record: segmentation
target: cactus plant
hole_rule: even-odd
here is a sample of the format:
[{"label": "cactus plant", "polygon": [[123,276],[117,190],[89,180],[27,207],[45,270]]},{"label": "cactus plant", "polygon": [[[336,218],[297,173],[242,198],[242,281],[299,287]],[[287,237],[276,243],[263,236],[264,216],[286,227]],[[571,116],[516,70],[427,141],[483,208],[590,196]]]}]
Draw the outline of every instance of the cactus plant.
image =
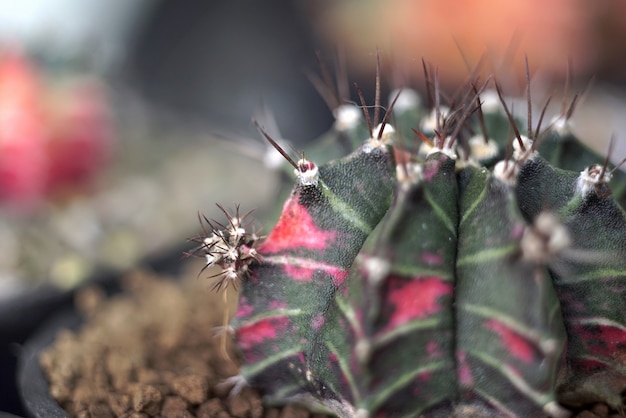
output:
[{"label": "cactus plant", "polygon": [[[406,89],[395,95],[394,102],[404,104],[393,109],[393,102],[380,125],[366,113],[341,135],[369,133],[369,138],[350,138],[363,144],[347,156],[320,164],[303,157],[297,161],[280,149],[295,172],[296,182],[273,229],[262,239],[244,226],[246,216],[230,215],[226,226],[211,222],[198,250],[207,256],[207,265],[220,265],[218,288],[232,283],[239,287],[239,308],[230,325],[244,363],[235,382],[260,387],[269,402],[299,401],[318,406],[341,417],[430,416],[568,416],[568,409],[600,401],[623,411],[626,385],[626,214],[618,202],[623,200],[624,173],[609,170],[605,160],[580,144],[568,127],[570,110],[543,130],[532,123],[530,84],[528,76],[528,114],[525,122],[512,116],[498,84],[488,80],[479,88],[475,80],[467,85],[465,98],[444,108],[436,76],[430,74],[434,108],[425,110],[419,100],[402,101],[416,93]],[[424,121],[420,127],[401,122],[416,114]],[[612,194],[608,183],[613,174],[621,182]],[[417,134],[424,141],[420,148],[407,142]],[[397,131],[389,125],[397,114]]]}]

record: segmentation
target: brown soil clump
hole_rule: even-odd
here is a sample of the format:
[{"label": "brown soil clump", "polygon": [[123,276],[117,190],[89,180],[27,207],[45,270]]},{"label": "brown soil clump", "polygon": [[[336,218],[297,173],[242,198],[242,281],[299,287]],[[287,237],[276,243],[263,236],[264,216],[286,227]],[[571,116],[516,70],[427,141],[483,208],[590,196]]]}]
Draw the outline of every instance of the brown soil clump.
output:
[{"label": "brown soil clump", "polygon": [[[240,417],[305,418],[315,416],[302,407],[290,406],[278,409],[264,407],[257,391],[246,387],[236,395],[230,394],[229,388],[219,384],[238,373],[238,366],[222,354],[222,339],[216,336],[216,328],[223,324],[225,307],[222,295],[210,291],[210,283],[194,279],[177,282],[146,273],[133,273],[124,280],[125,293],[107,300],[99,289],[87,289],[78,295],[77,305],[86,317],[86,324],[78,332],[62,331],[50,348],[41,355],[40,362],[49,381],[51,394],[71,417]],[[228,299],[234,302],[237,297],[233,294]]]}]

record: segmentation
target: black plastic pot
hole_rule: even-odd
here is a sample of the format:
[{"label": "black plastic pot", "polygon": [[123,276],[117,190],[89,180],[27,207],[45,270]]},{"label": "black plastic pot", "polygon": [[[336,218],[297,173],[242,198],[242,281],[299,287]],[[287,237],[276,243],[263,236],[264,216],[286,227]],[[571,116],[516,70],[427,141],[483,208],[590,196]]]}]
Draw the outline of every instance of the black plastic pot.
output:
[{"label": "black plastic pot", "polygon": [[[54,313],[72,304],[73,292],[64,291],[51,285],[44,285],[0,302],[0,394],[0,410],[4,413],[10,413],[16,416],[25,415],[20,403],[15,380],[18,358],[21,354],[24,343],[43,322]],[[102,272],[95,280],[103,283],[110,282],[113,275]]]},{"label": "black plastic pot", "polygon": [[[19,357],[23,355],[25,342],[46,319],[51,317],[51,315],[72,305],[73,292],[64,291],[52,286],[46,285],[4,301],[0,305],[0,389],[2,394],[0,401],[0,414],[9,414],[13,416],[24,416],[25,412],[21,404],[16,383],[16,374]],[[101,282],[111,281],[104,276],[111,277],[103,273],[97,280]]]},{"label": "black plastic pot", "polygon": [[25,344],[18,363],[17,382],[19,393],[26,415],[31,418],[64,418],[69,416],[49,394],[49,386],[38,360],[39,356],[44,349],[51,345],[59,331],[63,329],[75,329],[80,325],[81,319],[77,312],[73,308],[68,308],[57,314],[43,325]]},{"label": "black plastic pot", "polygon": [[[0,336],[3,347],[14,363],[3,378],[8,389],[2,395],[6,401],[10,396],[11,406],[9,417],[23,416],[31,418],[52,418],[68,416],[50,395],[48,385],[38,361],[39,354],[53,342],[60,329],[76,329],[80,324],[81,320],[80,316],[73,306],[74,297],[76,290],[64,292],[52,287],[47,287],[23,296],[0,307]],[[192,248],[190,243],[157,256],[150,258],[139,264],[147,269],[176,278],[185,262],[182,254]],[[85,284],[96,284],[103,288],[108,295],[120,293],[120,278],[125,274],[120,272],[103,271]]]},{"label": "black plastic pot", "polygon": [[5,412],[0,412],[0,418],[20,418],[20,417],[11,413]]}]

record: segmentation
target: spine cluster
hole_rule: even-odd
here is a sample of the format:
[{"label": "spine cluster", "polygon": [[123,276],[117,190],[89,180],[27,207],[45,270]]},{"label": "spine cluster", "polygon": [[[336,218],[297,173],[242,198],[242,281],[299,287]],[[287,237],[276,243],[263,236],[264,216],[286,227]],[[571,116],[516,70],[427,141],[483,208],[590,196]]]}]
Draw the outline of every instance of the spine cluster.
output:
[{"label": "spine cluster", "polygon": [[247,229],[251,226],[245,223],[251,211],[240,217],[238,206],[233,216],[221,206],[217,206],[226,216],[229,222],[225,225],[201,216],[200,220],[203,225],[203,235],[194,240],[201,244],[196,250],[196,254],[201,253],[206,259],[205,269],[217,266],[220,272],[210,277],[215,279],[214,290],[226,289],[230,284],[237,289],[240,282],[248,277],[250,265],[254,262],[260,262],[260,257],[255,248],[260,238],[255,232],[250,233]]}]

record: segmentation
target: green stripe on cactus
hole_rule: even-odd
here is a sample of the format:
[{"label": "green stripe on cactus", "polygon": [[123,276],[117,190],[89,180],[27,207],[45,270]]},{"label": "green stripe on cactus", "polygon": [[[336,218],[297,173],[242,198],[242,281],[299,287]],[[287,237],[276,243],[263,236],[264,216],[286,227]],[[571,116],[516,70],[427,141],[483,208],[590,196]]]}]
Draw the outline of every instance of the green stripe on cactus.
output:
[{"label": "green stripe on cactus", "polygon": [[447,270],[443,268],[437,268],[433,267],[429,268],[425,266],[418,266],[407,264],[403,265],[399,264],[394,264],[391,268],[390,273],[399,276],[419,276],[419,275],[440,277],[443,281],[454,281],[454,274],[449,269]]},{"label": "green stripe on cactus", "polygon": [[[437,371],[442,371],[448,367],[447,362],[436,362],[425,365],[421,365],[416,368],[407,370],[398,376],[396,376],[390,384],[384,387],[379,391],[371,395],[371,397],[358,408],[374,412],[379,410],[382,405],[398,391],[408,385],[414,382],[416,377],[420,375]],[[410,412],[416,415],[445,398],[442,396],[434,396],[430,404],[423,404],[416,410]]]},{"label": "green stripe on cactus", "polygon": [[[459,224],[459,227],[463,226],[474,212],[478,206],[482,203],[486,196],[488,191],[488,183],[484,181],[484,186],[480,193],[474,193],[475,197],[472,203],[468,205],[467,209],[462,212]],[[487,172],[484,174],[487,175]]]},{"label": "green stripe on cactus", "polygon": [[400,337],[419,331],[430,329],[444,328],[441,325],[450,325],[445,323],[439,318],[426,318],[428,319],[414,320],[403,325],[398,326],[387,332],[378,334],[372,338],[371,342],[372,348],[379,348],[396,340]]},{"label": "green stripe on cactus", "polygon": [[353,330],[356,334],[362,334],[363,332],[361,325],[358,320],[355,312],[353,308],[343,299],[338,296],[335,300],[335,304],[339,309],[341,313],[348,321],[351,325]]},{"label": "green stripe on cactus", "polygon": [[522,378],[519,371],[514,369],[510,366],[502,362],[502,359],[494,356],[492,356],[483,351],[472,351],[471,355],[479,359],[484,363],[496,370],[506,378],[515,388],[519,390],[519,393],[524,395],[534,403],[541,406],[545,405],[551,402],[555,401],[554,394],[550,393],[542,392],[533,388],[531,383]]},{"label": "green stripe on cactus", "polygon": [[[503,404],[517,416],[536,416],[542,413],[545,404],[556,401],[554,387],[560,350],[563,342],[562,325],[551,318],[560,303],[553,292],[546,269],[523,261],[520,240],[526,226],[518,209],[512,189],[481,169],[469,167],[460,172],[460,209],[463,214],[469,211],[460,225],[457,266],[456,304],[457,308],[457,351],[465,361],[458,363],[459,380],[465,396],[471,397],[481,393],[489,394],[489,400],[498,400],[494,405]],[[484,196],[480,203],[476,203],[477,196]],[[486,381],[483,373],[491,373]],[[542,346],[552,348],[545,351]]]},{"label": "green stripe on cactus", "polygon": [[[337,358],[337,361],[340,368],[347,381],[348,385],[350,389],[350,393],[356,405],[361,404],[360,391],[356,383],[356,380],[350,369],[347,358],[341,355],[339,349],[331,342],[327,341],[323,344],[325,344],[331,354]],[[341,391],[339,387],[334,387],[332,381],[328,383],[333,392],[340,393]]]},{"label": "green stripe on cactus", "polygon": [[244,376],[256,376],[271,366],[284,360],[296,355],[302,351],[302,347],[297,345],[290,348],[292,349],[282,351],[276,354],[267,357],[261,361],[253,364],[247,364],[241,367],[241,374]]},{"label": "green stripe on cactus", "polygon": [[[488,402],[495,410],[499,412],[501,416],[506,417],[514,417],[518,414],[506,407],[506,405],[501,402],[497,399],[493,397],[488,393],[479,389],[475,389],[476,394],[481,398]],[[488,411],[491,412],[493,411]]]},{"label": "green stripe on cactus", "polygon": [[455,238],[457,234],[456,222],[450,218],[448,211],[441,206],[437,200],[443,198],[445,199],[450,197],[437,193],[439,194],[434,195],[430,193],[426,190],[424,194],[426,200],[434,212],[446,227],[450,233],[452,233]]},{"label": "green stripe on cactus", "polygon": [[612,321],[609,319],[601,317],[595,318],[589,317],[584,318],[571,320],[573,324],[589,325],[606,326],[613,327],[622,331],[626,332],[626,325],[620,322],[616,321]]},{"label": "green stripe on cactus", "polygon": [[[497,320],[521,335],[541,349],[542,345],[546,341],[542,340],[543,336],[534,329],[523,322],[507,314],[506,312],[495,310],[489,307],[465,303],[458,307],[459,310],[479,316],[485,319],[490,319],[497,318]],[[553,316],[558,312],[558,304],[555,304],[553,308]]]},{"label": "green stripe on cactus", "polygon": [[[570,279],[569,282],[573,283],[584,282],[586,281],[591,282],[596,282],[600,279],[613,278],[618,278],[618,280],[626,276],[626,269],[619,270],[614,268],[609,267],[605,268],[600,267],[600,268],[595,267],[592,271],[588,271],[583,274],[577,274],[576,277]],[[616,257],[619,255],[615,254],[612,256]]]},{"label": "green stripe on cactus", "polygon": [[365,220],[361,218],[360,214],[356,211],[348,204],[336,196],[323,181],[320,181],[320,188],[323,194],[328,200],[333,210],[356,228],[365,234],[370,234],[372,231],[372,225]]},{"label": "green stripe on cactus", "polygon": [[261,312],[254,316],[248,317],[243,321],[238,324],[240,327],[254,324],[265,319],[271,318],[288,317],[296,317],[301,315],[305,312],[300,309],[280,309],[276,310],[273,310]]},{"label": "green stripe on cactus", "polygon": [[514,254],[519,251],[519,246],[516,242],[512,244],[504,247],[487,249],[471,254],[465,255],[457,260],[457,266],[461,266],[469,264],[479,264],[494,260],[498,260],[504,257],[515,255]]}]

